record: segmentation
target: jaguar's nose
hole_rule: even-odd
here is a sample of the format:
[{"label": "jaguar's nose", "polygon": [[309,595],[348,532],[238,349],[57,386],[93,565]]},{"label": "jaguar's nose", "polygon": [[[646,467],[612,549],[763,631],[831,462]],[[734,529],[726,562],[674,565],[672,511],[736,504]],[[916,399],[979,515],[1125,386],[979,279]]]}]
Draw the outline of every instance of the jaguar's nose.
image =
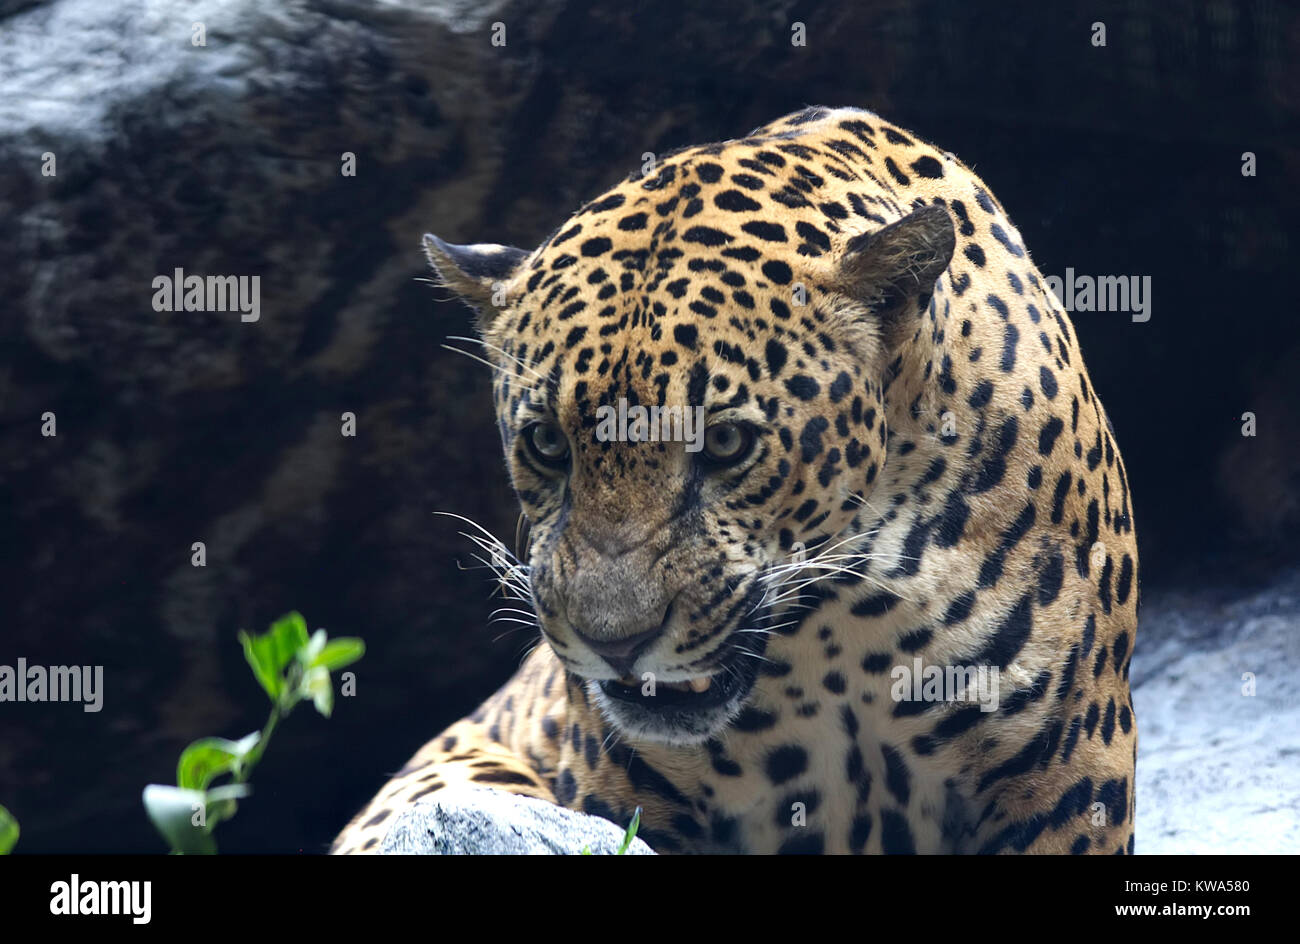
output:
[{"label": "jaguar's nose", "polygon": [[629,676],[637,660],[654,642],[663,632],[671,618],[672,604],[670,603],[665,609],[661,618],[648,629],[628,635],[614,638],[601,638],[593,635],[575,622],[571,623],[574,632],[583,643],[598,655],[621,677]]},{"label": "jaguar's nose", "polygon": [[657,626],[632,636],[609,640],[595,639],[574,628],[576,634],[586,646],[596,653],[621,677],[629,676],[639,656],[660,636],[661,627]]}]

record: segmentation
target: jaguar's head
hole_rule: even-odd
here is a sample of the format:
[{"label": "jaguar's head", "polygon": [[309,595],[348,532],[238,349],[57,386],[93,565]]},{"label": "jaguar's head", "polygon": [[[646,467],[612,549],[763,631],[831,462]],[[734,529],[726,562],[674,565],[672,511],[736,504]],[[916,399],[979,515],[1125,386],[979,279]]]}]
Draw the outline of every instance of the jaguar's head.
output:
[{"label": "jaguar's head", "polygon": [[802,214],[727,180],[728,155],[685,152],[650,179],[628,181],[588,204],[533,253],[492,244],[454,245],[426,236],[426,250],[442,282],[477,310],[483,356],[493,364],[496,412],[510,475],[531,527],[530,590],[544,636],[568,670],[580,677],[609,720],[627,736],[679,744],[696,743],[717,734],[738,714],[765,667],[780,665],[788,590],[802,558],[831,545],[868,503],[886,459],[885,381],[896,347],[921,326],[936,280],[954,251],[953,227],[945,210],[929,205],[872,232],[823,231],[815,206]]}]

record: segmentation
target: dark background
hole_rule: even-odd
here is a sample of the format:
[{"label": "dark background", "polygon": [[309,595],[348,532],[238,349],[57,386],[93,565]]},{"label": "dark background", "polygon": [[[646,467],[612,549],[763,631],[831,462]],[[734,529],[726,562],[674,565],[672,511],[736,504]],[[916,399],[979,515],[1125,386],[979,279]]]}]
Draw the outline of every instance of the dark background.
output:
[{"label": "dark background", "polygon": [[[1295,291],[1300,17],[1283,2],[940,3],[370,3],[255,0],[221,6],[206,21],[207,47],[190,46],[193,4],[0,1],[0,663],[104,664],[106,708],[0,704],[0,799],[24,826],[18,851],[163,851],[139,804],[144,784],[172,781],[179,750],[200,735],[239,736],[260,726],[267,709],[235,638],[295,608],[315,627],[367,639],[357,690],[327,723],[304,706],[280,729],[254,778],[255,796],[217,834],[223,851],[316,852],[417,746],[505,680],[529,640],[487,626],[489,582],[459,568],[472,548],[436,510],[470,516],[510,541],[517,511],[498,454],[485,368],[440,348],[448,336],[470,333],[467,310],[424,284],[419,234],[533,246],[580,204],[640,165],[641,153],[731,137],[809,103],[871,108],[970,163],[1007,208],[1043,273],[1151,276],[1152,320],[1134,325],[1124,313],[1073,316],[1096,388],[1108,408],[1130,470],[1144,587],[1249,583],[1300,557],[1300,409]],[[179,266],[191,273],[261,275],[262,320],[242,325],[237,313],[154,313],[150,280]],[[190,567],[191,542],[207,542],[208,567]],[[57,413],[58,438],[40,437],[40,414]],[[343,410],[358,415],[356,439],[338,435]],[[357,154],[357,177],[339,176],[343,151]],[[1242,412],[1258,415],[1258,436],[1241,437]],[[1241,176],[1242,152],[1257,154],[1258,177]],[[40,176],[44,151],[57,154],[58,177]],[[490,46],[493,21],[506,23],[507,47]],[[792,22],[806,24],[807,47],[790,46]],[[1107,47],[1091,45],[1093,21],[1106,23]]]}]

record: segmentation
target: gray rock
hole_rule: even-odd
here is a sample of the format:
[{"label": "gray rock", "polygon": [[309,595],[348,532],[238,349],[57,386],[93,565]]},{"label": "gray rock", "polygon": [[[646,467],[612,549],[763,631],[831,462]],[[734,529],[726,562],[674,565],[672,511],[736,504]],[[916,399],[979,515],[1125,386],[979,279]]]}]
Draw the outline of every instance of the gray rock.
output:
[{"label": "gray rock", "polygon": [[[1138,854],[1293,854],[1300,849],[1300,703],[1294,682],[1300,662],[1300,571],[1292,570],[1253,590],[1200,589],[1158,592],[1143,601],[1131,673],[1134,705],[1139,725],[1136,805]],[[1253,695],[1246,684],[1253,678]]]},{"label": "gray rock", "polygon": [[[436,798],[419,801],[398,817],[383,840],[381,851],[386,854],[581,854],[584,848],[594,854],[615,854],[622,843],[626,829],[601,818],[559,807],[541,800],[509,794],[502,791],[475,787],[440,792]],[[634,838],[627,851],[627,855],[651,855],[655,854],[640,838]]]}]

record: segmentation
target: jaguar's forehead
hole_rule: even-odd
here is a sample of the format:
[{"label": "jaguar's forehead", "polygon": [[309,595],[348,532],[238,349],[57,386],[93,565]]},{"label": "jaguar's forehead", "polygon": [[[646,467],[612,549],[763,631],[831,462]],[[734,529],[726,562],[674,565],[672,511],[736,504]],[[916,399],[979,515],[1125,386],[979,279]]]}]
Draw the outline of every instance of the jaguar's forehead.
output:
[{"label": "jaguar's forehead", "polygon": [[532,254],[516,276],[508,315],[499,321],[499,340],[517,357],[552,373],[562,391],[603,397],[625,392],[646,402],[714,403],[741,395],[741,386],[773,379],[807,359],[823,358],[834,348],[817,297],[838,249],[870,225],[864,187],[840,200],[833,193],[837,179],[861,179],[841,153],[852,144],[813,146],[788,137],[747,139],[686,150],[663,161],[653,172],[627,179],[581,208]]},{"label": "jaguar's forehead", "polygon": [[[524,288],[530,295],[542,290],[544,299],[561,300],[564,291],[554,292],[559,283],[599,285],[608,303],[615,295],[666,288],[670,298],[680,299],[682,287],[665,278],[672,272],[721,275],[732,269],[761,268],[760,283],[786,285],[791,275],[791,260],[811,262],[831,252],[833,243],[845,233],[849,208],[830,199],[818,205],[810,195],[827,183],[828,168],[817,164],[836,156],[805,145],[758,138],[687,150],[667,159],[653,173],[630,178],[588,203],[563,224],[531,257]],[[697,318],[712,319],[723,300],[686,307]],[[677,307],[661,299],[649,314],[662,317]],[[730,294],[742,309],[751,301],[732,284]],[[559,310],[571,317],[588,309],[576,307],[576,299]],[[617,305],[598,306],[598,315],[614,317]],[[847,177],[852,172],[847,164],[838,172]]]}]

